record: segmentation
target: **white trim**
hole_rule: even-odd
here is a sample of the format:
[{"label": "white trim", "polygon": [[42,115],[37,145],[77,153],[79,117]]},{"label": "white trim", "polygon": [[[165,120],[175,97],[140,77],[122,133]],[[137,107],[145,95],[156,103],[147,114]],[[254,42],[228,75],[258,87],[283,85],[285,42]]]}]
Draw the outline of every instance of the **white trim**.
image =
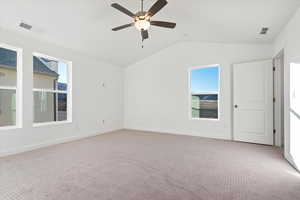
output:
[{"label": "white trim", "polygon": [[[283,125],[284,112],[282,112],[284,108],[283,99],[284,96],[283,91],[284,87],[283,78],[285,57],[284,56],[284,49],[282,49],[273,59],[273,68],[275,65],[275,72],[273,73],[274,77],[274,95],[275,99],[274,108],[274,127],[276,131],[274,139],[275,139],[275,145],[279,147],[283,146],[284,141],[282,141],[282,137],[284,136],[284,123]],[[281,61],[283,62],[278,62]]]},{"label": "white trim", "polygon": [[220,121],[219,117],[218,119],[210,118],[196,118],[190,117],[190,120],[195,120],[202,121],[200,120],[213,121]]},{"label": "white trim", "polygon": [[190,67],[189,68],[190,72],[191,71],[195,69],[205,68],[214,67],[219,67],[222,65],[218,64],[213,64],[209,65],[199,65],[201,66],[198,65]]},{"label": "white trim", "polygon": [[71,121],[66,120],[64,121],[59,121],[45,122],[33,123],[33,127],[49,126],[52,125],[60,125],[72,123]]},{"label": "white trim", "polygon": [[95,133],[95,132],[86,135],[76,136],[72,136],[53,140],[44,142],[39,144],[31,145],[26,145],[19,148],[12,149],[2,152],[0,152],[0,158],[3,157],[17,154],[31,151],[47,147],[55,145],[60,144],[66,143],[83,139],[101,135],[107,133],[117,131],[122,129],[111,129],[109,130],[108,130],[101,132],[100,131]]},{"label": "white trim", "polygon": [[68,84],[67,91],[67,120],[71,122],[72,122],[73,118],[73,97],[72,99],[73,93],[73,77],[72,75],[73,65],[71,61],[65,61],[67,64],[67,72],[68,78],[67,80]]},{"label": "white trim", "polygon": [[299,169],[294,161],[294,160],[291,154],[289,153],[291,152],[285,152],[284,154],[285,158],[290,164],[293,168],[295,168],[299,173],[300,171],[300,169]]},{"label": "white trim", "polygon": [[57,62],[61,61],[59,62],[63,62],[67,64],[70,62],[70,61],[60,58],[49,56],[46,54],[35,52],[31,53],[34,55],[32,56],[40,57],[50,60],[57,61]]},{"label": "white trim", "polygon": [[298,56],[289,59],[285,61],[284,74],[284,84],[285,82],[284,89],[284,130],[285,136],[284,134],[285,142],[284,140],[285,146],[284,150],[285,152],[285,157],[291,164],[294,167],[300,172],[300,165],[299,161],[295,160],[294,156],[291,152],[291,101],[291,65],[294,64],[299,64],[300,62],[300,56]]},{"label": "white trim", "polygon": [[45,58],[47,59],[65,63],[67,66],[67,91],[59,90],[44,89],[38,88],[33,88],[33,92],[45,92],[52,93],[67,94],[67,120],[63,121],[56,121],[37,123],[33,123],[33,127],[47,126],[50,125],[57,125],[69,123],[72,123],[72,114],[73,112],[72,105],[73,100],[72,99],[72,62],[64,59],[52,57],[47,55],[35,52],[33,52],[33,56]]},{"label": "white trim", "polygon": [[200,95],[213,94],[217,94],[217,95],[220,93],[216,92],[191,92],[192,95]]},{"label": "white trim", "polygon": [[11,50],[18,52],[20,49],[21,51],[21,48],[15,47],[4,43],[0,43],[0,47],[3,48]]},{"label": "white trim", "polygon": [[22,127],[14,126],[2,126],[1,128],[0,126],[0,131],[3,130],[9,130],[18,129]]},{"label": "white trim", "polygon": [[[200,120],[211,121],[221,121],[220,115],[220,111],[221,87],[221,65],[219,64],[213,64],[211,65],[195,66],[188,68],[188,96],[189,116],[189,120],[197,120],[202,121]],[[200,93],[207,94],[217,94],[218,96],[218,117],[217,119],[207,118],[193,118],[192,115],[192,96],[193,92],[191,90],[191,72],[194,70],[204,68],[209,68],[212,67],[218,67],[219,71],[219,85],[218,89],[220,89],[216,92],[198,92],[194,94],[202,94]]]},{"label": "white trim", "polygon": [[0,89],[9,90],[15,90],[16,92],[16,116],[15,122],[16,124],[12,126],[4,126],[0,127],[0,130],[7,130],[11,129],[22,128],[23,124],[23,105],[22,107],[23,99],[23,62],[22,64],[23,59],[22,58],[23,54],[23,50],[20,48],[1,43],[0,42],[0,47],[6,49],[11,50],[16,52],[17,54],[16,79],[16,86],[10,87],[12,86],[1,86]]},{"label": "white trim", "polygon": [[17,87],[7,86],[0,86],[0,89],[5,90],[17,90]]},{"label": "white trim", "polygon": [[23,50],[19,48],[17,51],[17,82],[16,101],[16,125],[18,128],[22,128],[23,126]]},{"label": "white trim", "polygon": [[184,131],[167,129],[163,130],[159,129],[160,130],[153,128],[134,128],[126,127],[122,130],[136,131],[149,132],[157,134],[162,134],[179,135],[186,136],[199,137],[213,139],[228,140],[232,140],[231,136],[228,136],[226,133],[225,135],[215,132],[217,133],[213,133],[208,136],[198,131],[187,131],[189,132]]},{"label": "white trim", "polygon": [[44,89],[35,88],[34,87],[33,92],[41,92],[52,93],[56,93],[67,94],[67,91],[59,90]]}]

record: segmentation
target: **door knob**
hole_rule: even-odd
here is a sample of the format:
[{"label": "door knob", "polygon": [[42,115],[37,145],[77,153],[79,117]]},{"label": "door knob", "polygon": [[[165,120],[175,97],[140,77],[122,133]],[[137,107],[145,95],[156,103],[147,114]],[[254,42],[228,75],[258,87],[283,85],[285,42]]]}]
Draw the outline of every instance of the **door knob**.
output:
[{"label": "door knob", "polygon": [[233,106],[236,108],[238,108],[238,105]]}]

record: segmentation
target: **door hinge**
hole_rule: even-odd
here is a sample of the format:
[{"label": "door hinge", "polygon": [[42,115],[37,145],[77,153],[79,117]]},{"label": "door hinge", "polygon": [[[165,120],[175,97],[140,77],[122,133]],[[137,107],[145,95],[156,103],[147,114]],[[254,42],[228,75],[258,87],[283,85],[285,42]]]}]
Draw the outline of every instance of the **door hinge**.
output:
[{"label": "door hinge", "polygon": [[275,59],[274,58],[272,63],[273,69],[274,72],[276,68],[276,66]]},{"label": "door hinge", "polygon": [[273,98],[273,102],[275,103],[276,102],[276,98]]},{"label": "door hinge", "polygon": [[276,129],[273,129],[273,134],[276,134]]},{"label": "door hinge", "polygon": [[273,67],[273,71],[276,71],[276,67]]}]

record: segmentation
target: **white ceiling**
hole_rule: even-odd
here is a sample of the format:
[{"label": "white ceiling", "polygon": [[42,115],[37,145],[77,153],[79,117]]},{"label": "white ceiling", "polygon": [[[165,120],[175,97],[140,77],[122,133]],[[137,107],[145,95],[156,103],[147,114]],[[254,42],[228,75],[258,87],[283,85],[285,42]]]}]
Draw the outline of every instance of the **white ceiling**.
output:
[{"label": "white ceiling", "polygon": [[[245,43],[271,43],[279,32],[288,21],[300,4],[300,0],[183,0],[169,0],[169,4],[152,19],[177,22],[177,26],[175,30],[170,30],[157,27],[151,27],[150,32],[150,40],[145,41],[145,48],[141,50],[141,39],[140,34],[134,27],[118,32],[112,32],[110,28],[132,22],[129,17],[110,7],[111,2],[118,3],[128,8],[134,12],[138,10],[140,6],[140,0],[25,0],[0,0],[0,27],[7,29],[12,30],[60,45],[121,66],[126,66],[150,55],[177,42],[185,40],[194,41],[222,42]],[[34,27],[31,32],[20,29],[17,25],[22,21],[30,24]],[[263,36],[258,34],[262,27],[270,27],[269,35]],[[148,8],[156,1],[154,0],[145,0],[145,7]]]}]

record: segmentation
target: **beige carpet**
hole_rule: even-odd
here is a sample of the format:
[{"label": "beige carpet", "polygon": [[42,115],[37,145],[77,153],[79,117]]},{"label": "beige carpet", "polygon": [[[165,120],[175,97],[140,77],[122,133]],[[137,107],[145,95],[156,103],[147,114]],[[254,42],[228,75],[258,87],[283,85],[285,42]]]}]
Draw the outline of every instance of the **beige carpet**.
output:
[{"label": "beige carpet", "polygon": [[0,159],[0,200],[150,200],[236,200],[300,200],[300,176],[283,158],[278,148],[266,146],[192,137],[129,131],[120,131],[71,143],[59,145],[39,150]]}]

